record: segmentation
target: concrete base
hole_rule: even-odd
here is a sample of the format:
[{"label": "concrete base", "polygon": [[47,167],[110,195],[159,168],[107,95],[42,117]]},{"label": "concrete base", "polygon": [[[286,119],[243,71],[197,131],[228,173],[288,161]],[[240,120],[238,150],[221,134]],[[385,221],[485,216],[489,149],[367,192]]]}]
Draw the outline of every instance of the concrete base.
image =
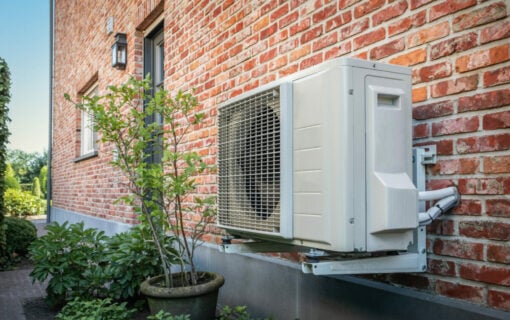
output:
[{"label": "concrete base", "polygon": [[400,288],[351,276],[342,276],[337,278],[325,277],[303,274],[299,265],[282,260],[254,254],[227,254],[219,252],[215,246],[202,246],[198,258],[201,269],[222,274],[225,278],[225,285],[220,291],[219,304],[232,306],[246,305],[253,317],[270,317],[281,320],[346,319],[352,320],[371,319],[383,320],[408,319],[418,320],[447,319],[479,320],[484,319],[510,319],[510,313],[482,307],[468,303],[404,288]]},{"label": "concrete base", "polygon": [[50,216],[50,222],[57,222],[61,224],[67,220],[70,224],[77,223],[83,221],[87,228],[95,228],[104,231],[106,235],[111,236],[117,233],[128,231],[133,225],[113,221],[91,216],[86,215],[70,211],[55,207],[51,207]]}]

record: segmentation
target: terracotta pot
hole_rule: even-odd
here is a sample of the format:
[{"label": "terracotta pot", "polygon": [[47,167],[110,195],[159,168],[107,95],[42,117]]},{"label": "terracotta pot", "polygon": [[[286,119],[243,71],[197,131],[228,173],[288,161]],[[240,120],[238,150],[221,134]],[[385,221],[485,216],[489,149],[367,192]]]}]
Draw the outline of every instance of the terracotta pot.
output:
[{"label": "terracotta pot", "polygon": [[[167,288],[158,284],[164,282],[163,275],[151,278],[143,282],[140,287],[140,292],[146,296],[151,314],[155,314],[162,310],[166,311],[174,315],[189,314],[192,320],[200,320],[215,319],[216,308],[219,290],[224,283],[224,277],[215,273],[199,272],[199,277],[206,277],[210,281],[193,286]],[[180,277],[180,274],[175,274],[171,276],[176,280]]]}]

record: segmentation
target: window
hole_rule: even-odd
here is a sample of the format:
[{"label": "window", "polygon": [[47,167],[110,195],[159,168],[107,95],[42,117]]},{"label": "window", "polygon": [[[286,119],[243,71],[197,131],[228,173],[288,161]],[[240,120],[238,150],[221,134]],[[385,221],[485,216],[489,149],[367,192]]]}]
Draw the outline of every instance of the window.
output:
[{"label": "window", "polygon": [[[81,137],[80,156],[84,156],[94,154],[97,152],[97,134],[93,128],[94,124],[94,120],[92,115],[85,111],[81,111]],[[98,95],[98,85],[94,84],[90,89],[85,92],[84,96],[92,97]]]},{"label": "window", "polygon": [[[153,93],[162,88],[164,84],[164,48],[163,25],[161,24],[153,30],[144,40],[144,74],[150,74],[152,83],[151,84],[151,92]],[[162,137],[159,137],[151,148],[151,156],[148,160],[149,162],[156,163],[160,162],[162,154],[161,149],[161,141]],[[163,122],[160,115],[156,114],[150,119],[146,119],[147,123],[151,123],[156,122],[160,124]]]}]

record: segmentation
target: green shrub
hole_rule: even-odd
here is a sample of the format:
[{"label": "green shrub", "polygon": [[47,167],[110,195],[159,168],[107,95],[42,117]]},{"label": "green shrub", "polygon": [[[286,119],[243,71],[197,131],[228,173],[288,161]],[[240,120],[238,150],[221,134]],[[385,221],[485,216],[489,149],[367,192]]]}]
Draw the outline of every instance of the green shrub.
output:
[{"label": "green shrub", "polygon": [[4,221],[7,227],[6,233],[7,245],[9,252],[13,253],[14,252],[21,255],[28,253],[28,248],[31,243],[37,238],[37,231],[35,226],[29,221],[15,217],[5,217]]},{"label": "green shrub", "polygon": [[147,320],[190,320],[190,316],[188,315],[179,315],[175,316],[167,312],[160,310],[156,315],[152,315],[147,317]]},{"label": "green shrub", "polygon": [[67,304],[56,317],[56,320],[129,320],[136,311],[128,309],[125,303],[119,304],[112,302],[112,300],[108,298],[103,300],[101,299],[95,299],[87,301],[77,298]]},{"label": "green shrub", "polygon": [[39,178],[41,190],[43,197],[46,197],[47,191],[47,181],[48,169],[46,165],[42,167],[39,174]]},{"label": "green shrub", "polygon": [[[105,259],[110,262],[104,268],[105,277],[110,280],[108,294],[108,296],[118,300],[137,299],[140,284],[148,277],[162,274],[161,266],[158,253],[147,226],[138,225],[127,232],[115,235],[106,241],[106,248]],[[166,236],[164,244],[165,248],[170,251],[174,250],[172,247],[173,238]]]},{"label": "green shrub", "polygon": [[42,192],[41,193],[41,188],[40,184],[39,179],[38,177],[35,177],[32,184],[32,195],[38,198],[41,198]]},{"label": "green shrub", "polygon": [[15,189],[19,190],[20,189],[20,185],[17,179],[16,179],[14,171],[9,163],[7,163],[5,173],[4,179],[5,181],[5,185],[6,189]]},{"label": "green shrub", "polygon": [[101,267],[105,264],[104,253],[104,244],[106,237],[103,232],[92,229],[85,229],[83,222],[68,226],[66,221],[63,225],[56,223],[47,226],[48,234],[35,240],[29,248],[30,254],[35,266],[30,275],[33,279],[42,282],[50,278],[46,291],[48,304],[54,308],[63,305],[66,301],[75,297],[88,298],[104,295],[104,285],[105,281]]},{"label": "green shrub", "polygon": [[6,169],[6,162],[8,137],[10,136],[8,125],[10,119],[8,114],[9,110],[8,105],[10,101],[10,85],[11,87],[10,72],[8,66],[5,60],[0,57],[0,270],[7,268],[9,268],[12,262],[11,257],[7,249],[6,236],[6,227],[4,223],[5,210],[4,205],[4,192],[6,188],[4,176]]},{"label": "green shrub", "polygon": [[46,207],[46,201],[32,195],[31,193],[13,189],[9,189],[5,191],[4,197],[5,213],[11,216],[20,216],[41,215],[45,213]]}]

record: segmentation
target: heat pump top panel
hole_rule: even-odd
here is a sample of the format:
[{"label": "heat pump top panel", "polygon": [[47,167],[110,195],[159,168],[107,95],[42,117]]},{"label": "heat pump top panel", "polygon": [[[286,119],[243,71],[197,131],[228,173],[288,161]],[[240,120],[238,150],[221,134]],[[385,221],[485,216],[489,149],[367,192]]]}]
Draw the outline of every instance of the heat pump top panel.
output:
[{"label": "heat pump top panel", "polygon": [[412,229],[417,227],[417,192],[412,183],[410,70],[406,68],[359,60],[342,58],[311,68],[228,101],[219,107],[219,226],[235,233],[247,233],[254,237],[260,237],[336,251],[359,251],[404,250],[412,241]]}]

